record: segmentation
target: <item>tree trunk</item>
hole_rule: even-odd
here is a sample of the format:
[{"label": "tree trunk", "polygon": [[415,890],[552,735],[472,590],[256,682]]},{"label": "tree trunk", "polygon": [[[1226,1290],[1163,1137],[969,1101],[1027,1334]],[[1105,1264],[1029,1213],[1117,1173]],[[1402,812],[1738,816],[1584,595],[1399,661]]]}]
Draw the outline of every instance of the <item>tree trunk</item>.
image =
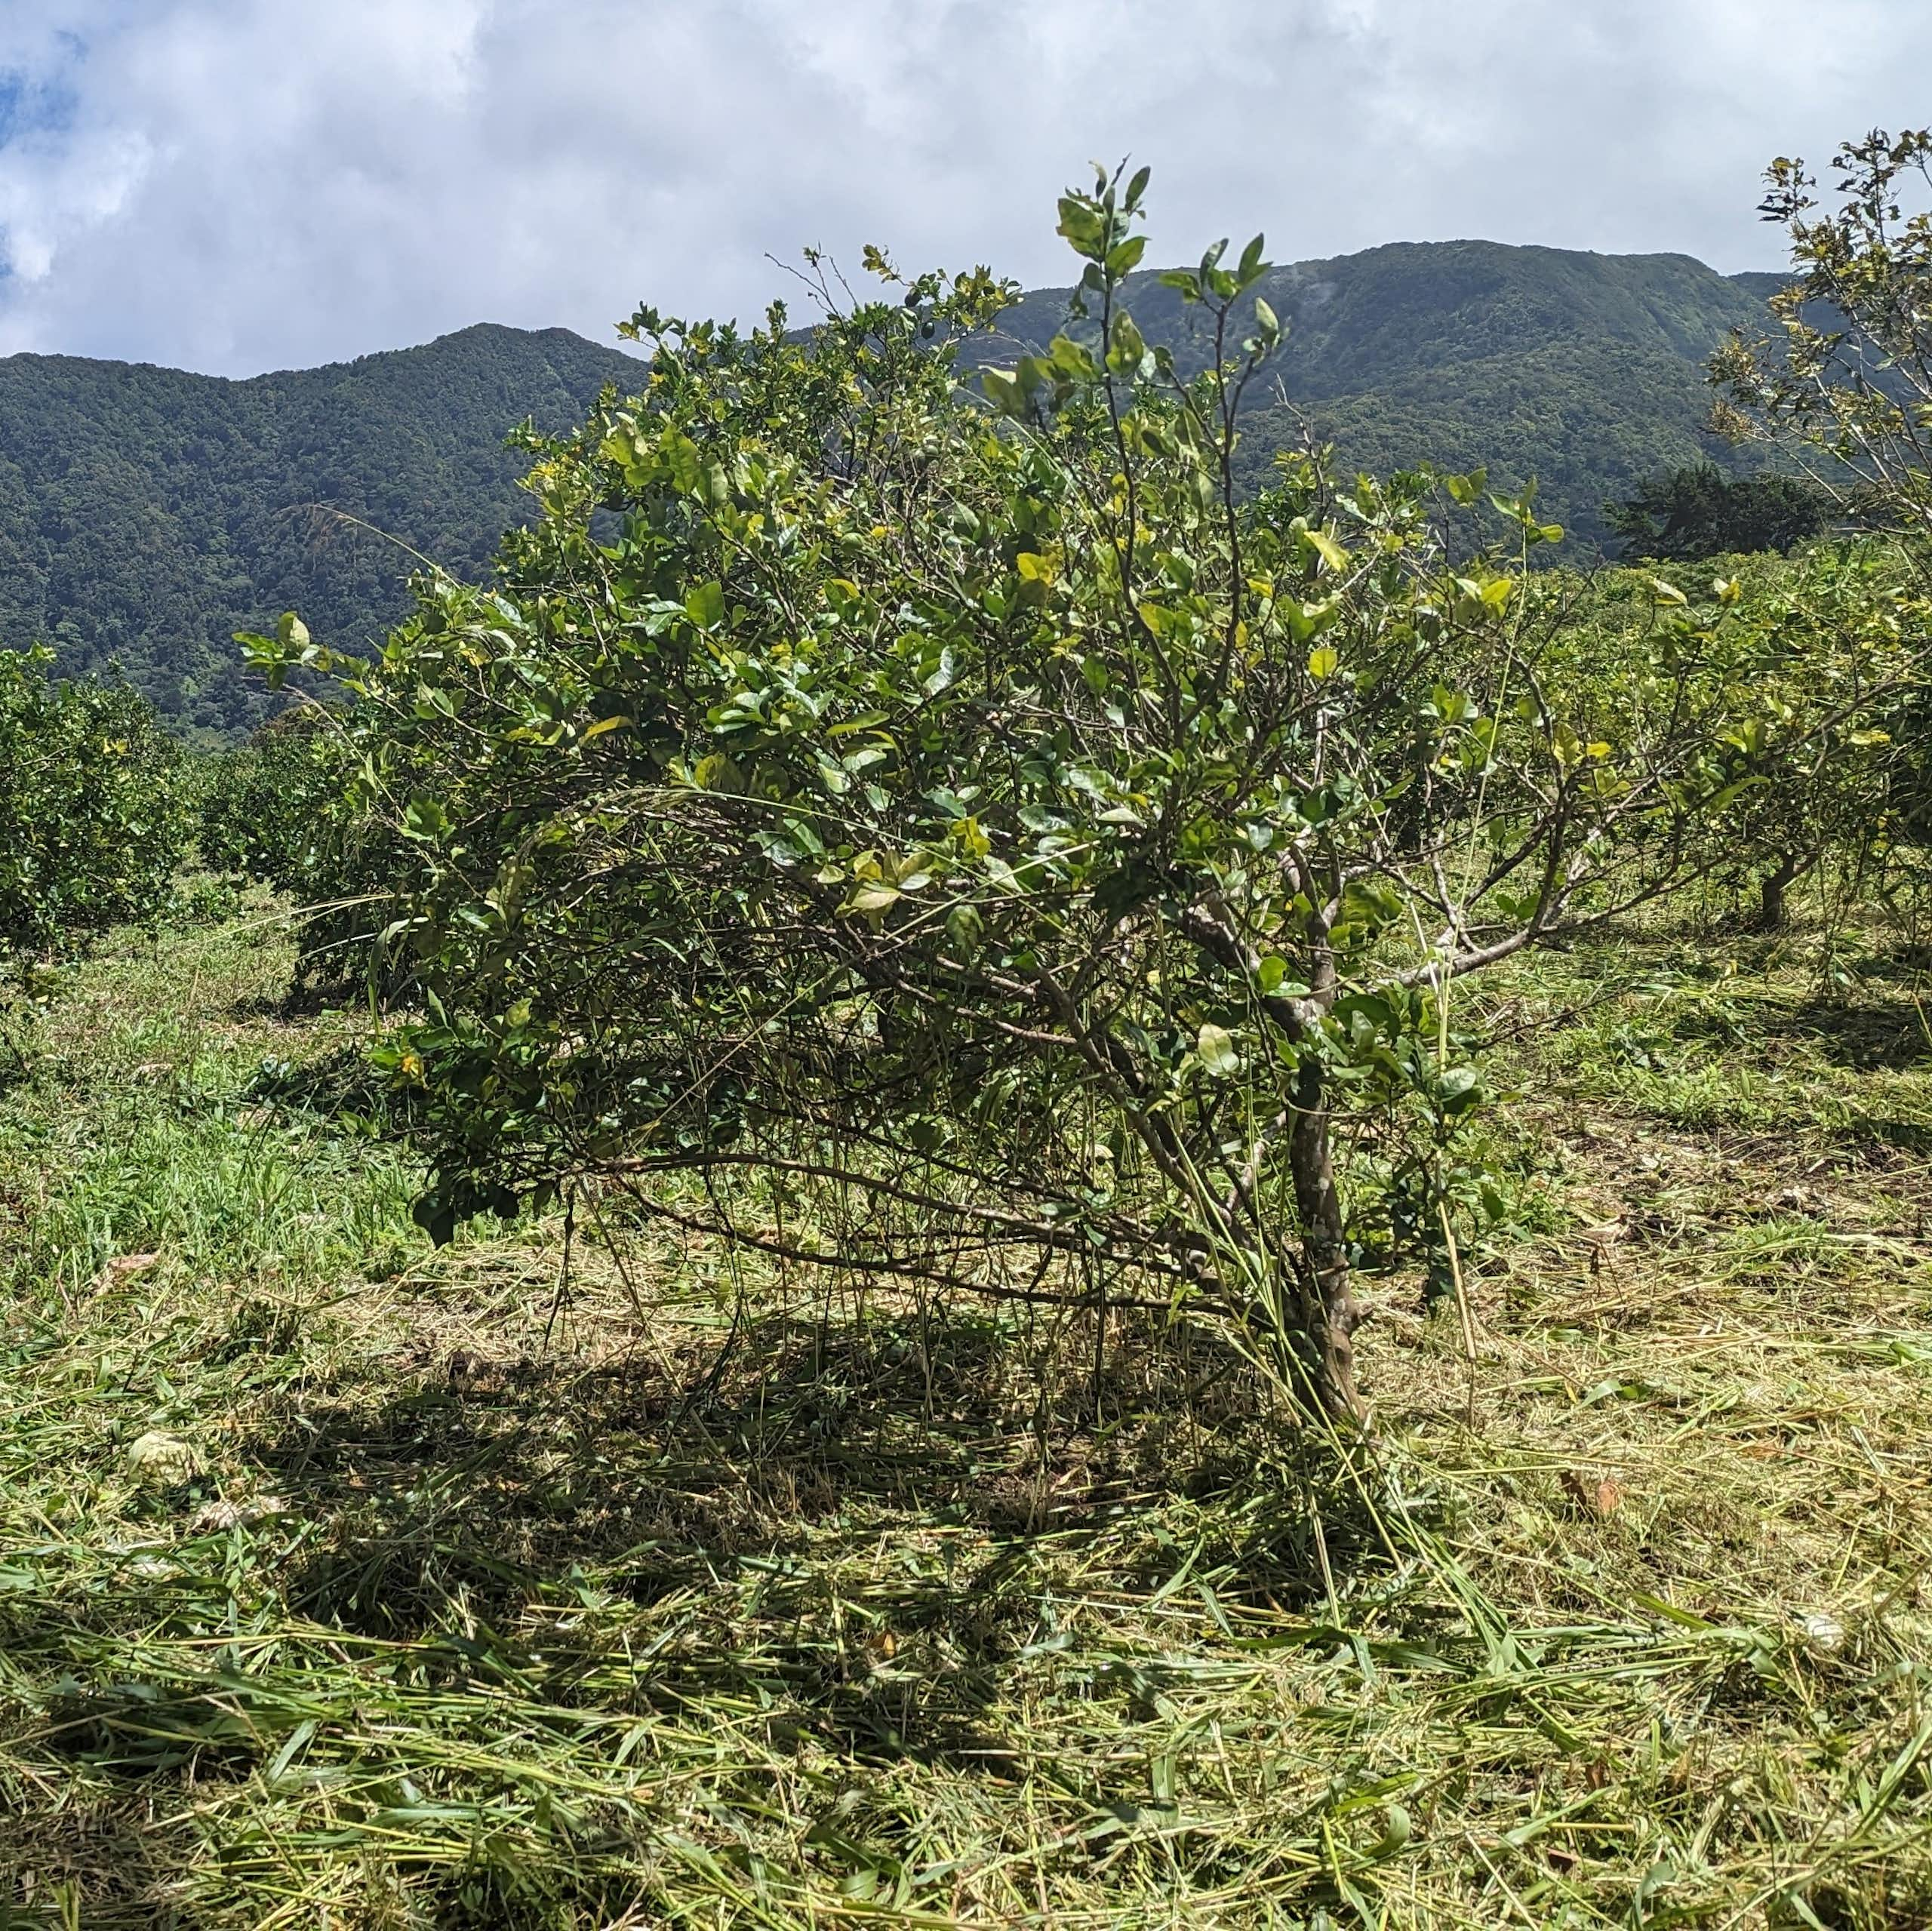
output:
[{"label": "tree trunk", "polygon": [[1283,1310],[1315,1399],[1331,1417],[1355,1424],[1364,1413],[1355,1384],[1352,1334],[1360,1316],[1352,1295],[1343,1211],[1334,1172],[1328,1111],[1321,1069],[1311,1053],[1296,1075],[1295,1114],[1290,1137],[1290,1167],[1303,1236],[1297,1305]]},{"label": "tree trunk", "polygon": [[1788,853],[1782,856],[1777,867],[1761,880],[1759,928],[1767,932],[1783,929],[1786,917],[1785,894],[1787,888],[1796,879],[1801,868],[1798,856]]}]

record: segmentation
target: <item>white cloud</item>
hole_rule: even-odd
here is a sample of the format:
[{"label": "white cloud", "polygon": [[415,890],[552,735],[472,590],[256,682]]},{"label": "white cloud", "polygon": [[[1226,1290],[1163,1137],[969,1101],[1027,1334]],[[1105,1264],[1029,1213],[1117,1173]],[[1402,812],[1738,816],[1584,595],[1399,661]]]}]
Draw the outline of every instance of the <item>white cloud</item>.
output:
[{"label": "white cloud", "polygon": [[1155,165],[1155,256],[1186,255],[1216,234],[1266,227],[1278,259],[1337,253],[1390,239],[1474,235],[1610,250],[1682,250],[1730,269],[1776,260],[1752,216],[1759,170],[1773,152],[1823,154],[1846,134],[1926,116],[1912,85],[1932,56],[1932,13],[1908,0],[9,0],[0,17],[0,67],[23,87],[0,152],[0,228],[11,274],[0,283],[0,346],[128,355],[238,373],[412,342],[478,318],[570,325],[601,340],[639,298],[683,312],[752,312],[786,284],[770,254],[820,242],[849,258],[872,238],[910,264],[989,263],[1029,281],[1064,278],[1051,199],[1090,160],[1131,152]]}]

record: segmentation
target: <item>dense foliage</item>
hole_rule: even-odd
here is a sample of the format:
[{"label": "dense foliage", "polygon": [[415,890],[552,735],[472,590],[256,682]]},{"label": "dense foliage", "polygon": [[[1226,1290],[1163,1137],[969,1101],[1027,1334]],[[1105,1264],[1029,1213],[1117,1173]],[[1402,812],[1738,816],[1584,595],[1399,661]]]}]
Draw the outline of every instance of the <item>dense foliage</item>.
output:
[{"label": "dense foliage", "polygon": [[[244,744],[207,758],[198,814],[196,847],[204,864],[260,882],[286,896],[300,909],[297,979],[335,983],[367,964],[365,936],[369,906],[394,866],[383,834],[366,837],[365,827],[338,807],[352,773],[347,744],[326,709],[313,703],[294,706],[267,720]],[[294,634],[294,620],[284,619],[285,634]]]},{"label": "dense foliage", "polygon": [[115,924],[150,915],[164,902],[187,836],[186,775],[181,754],[143,699],[120,682],[52,679],[45,653],[0,652],[0,959],[30,958],[70,949]]},{"label": "dense foliage", "polygon": [[423,347],[330,367],[232,382],[149,367],[26,355],[0,360],[0,635],[48,644],[65,672],[99,672],[115,664],[171,718],[209,733],[233,734],[265,711],[260,687],[236,675],[230,638],[294,603],[331,637],[359,646],[381,635],[408,607],[405,582],[423,554],[457,570],[481,570],[523,501],[515,486],[526,460],[505,447],[506,433],[525,416],[549,430],[575,420],[606,383],[635,374],[628,358],[558,330],[537,334],[486,326]]},{"label": "dense foliage", "polygon": [[[531,479],[543,515],[509,542],[494,590],[436,579],[379,661],[347,667],[292,623],[253,647],[264,663],[350,671],[351,825],[395,869],[373,917],[387,962],[405,949],[429,1010],[391,1054],[425,1118],[438,1179],[423,1211],[432,1228],[593,1175],[635,1188],[641,1209],[807,1261],[1011,1296],[1203,1300],[1271,1334],[1320,1403],[1351,1410],[1349,1236],[1333,1122],[1447,1243],[1451,1206],[1436,1167],[1481,1090],[1455,1037],[1448,988],[1458,975],[1645,904],[1718,862],[1726,818],[1818,725],[1803,709],[1765,712],[1762,632],[1660,585],[1639,644],[1608,662],[1500,560],[1451,567],[1436,512],[1482,502],[1479,479],[1410,475],[1336,491],[1316,462],[1292,460],[1258,497],[1239,490],[1236,410],[1281,340],[1258,246],[1169,279],[1206,321],[1214,359],[1192,382],[1124,309],[1140,181],[1064,200],[1062,230],[1090,266],[1074,316],[1098,333],[984,378],[992,410],[958,388],[955,346],[984,328],[1005,296],[986,276],[899,281],[801,337],[779,311],[755,334],[638,317],[656,352],[648,388],[551,447]],[[1500,504],[1518,560],[1560,533],[1517,501]],[[734,1178],[750,1171],[780,1188],[749,1207]]]},{"label": "dense foliage", "polygon": [[1532,588],[1599,664],[1625,663],[1651,646],[1663,613],[1679,612],[1666,632],[1695,638],[1715,624],[1750,693],[1728,736],[1754,774],[1708,828],[1700,870],[1745,919],[1771,930],[1786,923],[1788,893],[1801,880],[1818,882],[1835,915],[1866,912],[1915,892],[1930,799],[1923,730],[1924,641],[1932,621],[1922,580],[1893,546],[1874,538],[1812,545],[1789,560],[1770,554],[1728,559],[1722,577],[1672,565],[1672,579],[1632,568],[1576,577],[1561,572]]},{"label": "dense foliage", "polygon": [[1832,518],[1833,501],[1822,487],[1804,478],[1776,474],[1730,477],[1709,462],[1675,469],[1647,480],[1632,496],[1606,506],[1606,519],[1622,543],[1623,557],[1634,560],[1690,561],[1767,550],[1787,553],[1799,543],[1822,533]]}]

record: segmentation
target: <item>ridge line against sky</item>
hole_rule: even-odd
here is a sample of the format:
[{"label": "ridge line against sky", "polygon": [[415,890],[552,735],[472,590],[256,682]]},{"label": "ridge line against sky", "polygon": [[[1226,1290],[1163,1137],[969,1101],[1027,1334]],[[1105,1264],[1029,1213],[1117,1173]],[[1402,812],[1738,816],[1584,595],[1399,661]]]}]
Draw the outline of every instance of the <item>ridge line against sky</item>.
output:
[{"label": "ridge line against sky", "polygon": [[[237,374],[180,368],[177,365],[155,363],[152,358],[82,357],[111,366],[159,367],[169,373],[184,373],[217,381],[251,381],[319,373],[377,357],[414,354],[475,330],[502,328],[535,336],[560,332],[633,359],[647,359],[647,352],[638,345],[621,340],[600,341],[596,336],[556,323],[505,323],[485,316],[416,340],[383,343],[311,364],[277,365]],[[1378,244],[1340,256],[1276,264],[1292,271],[1337,265],[1391,248],[1499,248],[1506,249],[1544,249],[1547,244],[1492,243],[1483,237],[1449,237],[1439,242]],[[1738,270],[1727,278],[1694,258],[1670,251],[1647,251],[1638,254],[1601,255],[1607,261],[1684,260],[1722,280],[1771,271]],[[1073,293],[1074,278],[1069,275],[1021,292],[1022,296]],[[0,349],[0,360],[14,355],[73,355],[75,351]],[[1150,262],[1135,278],[1156,277],[1168,264]],[[1558,255],[1590,252],[1550,249]]]},{"label": "ridge line against sky", "polygon": [[852,262],[874,240],[909,266],[989,264],[1032,287],[1072,278],[1053,227],[1054,193],[1092,158],[1131,153],[1155,166],[1151,259],[1186,259],[1217,235],[1267,230],[1276,260],[1326,259],[1392,241],[1484,237],[1611,254],[1685,254],[1727,273],[1777,265],[1777,239],[1755,219],[1761,169],[1779,152],[1822,160],[1847,135],[1932,118],[1913,78],[1932,70],[1932,8],[1912,0],[10,0],[0,14],[0,349],[109,356],[232,375],[315,365],[445,334],[478,319],[570,329],[601,343],[640,299],[682,314],[754,314],[792,284],[780,263],[817,244]]}]

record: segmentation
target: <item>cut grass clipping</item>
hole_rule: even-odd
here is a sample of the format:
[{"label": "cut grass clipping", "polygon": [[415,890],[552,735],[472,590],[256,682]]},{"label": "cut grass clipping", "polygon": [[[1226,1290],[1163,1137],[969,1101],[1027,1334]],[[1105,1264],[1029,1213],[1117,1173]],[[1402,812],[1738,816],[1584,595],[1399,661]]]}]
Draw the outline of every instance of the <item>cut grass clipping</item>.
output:
[{"label": "cut grass clipping", "polygon": [[0,1234],[7,1278],[0,1552],[0,1873],[12,1922],[74,1926],[1054,1925],[1922,1926],[1932,1920],[1927,1574],[1932,1357],[1924,1262],[1932,1061],[1910,982],[1872,959],[1854,992],[1815,1004],[1801,958],[1638,942],[1526,970],[1483,994],[1522,1099],[1497,1124],[1518,1235],[1464,1261],[1467,1312],[1423,1316],[1414,1278],[1374,1282],[1364,1360],[1380,1445],[1349,1477],[1309,1448],[1238,1362],[1201,1337],[855,1294],[583,1217],[566,1280],[558,1221],[472,1235],[435,1253],[409,1224],[413,1174],[359,1120],[351,1024],[278,1015],[287,956],[260,907],[235,923],[126,944],[10,1019],[0,1099]]}]

